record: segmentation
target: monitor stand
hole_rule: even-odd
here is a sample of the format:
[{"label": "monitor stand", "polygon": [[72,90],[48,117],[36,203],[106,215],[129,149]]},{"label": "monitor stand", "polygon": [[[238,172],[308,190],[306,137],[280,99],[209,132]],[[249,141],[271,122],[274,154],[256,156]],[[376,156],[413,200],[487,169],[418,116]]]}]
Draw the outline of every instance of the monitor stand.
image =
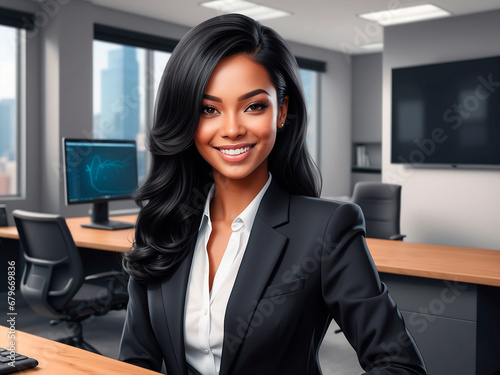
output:
[{"label": "monitor stand", "polygon": [[126,222],[114,221],[109,220],[108,202],[102,202],[98,203],[94,203],[91,214],[91,223],[86,224],[82,224],[82,227],[107,230],[113,230],[126,229],[133,228],[135,224]]}]

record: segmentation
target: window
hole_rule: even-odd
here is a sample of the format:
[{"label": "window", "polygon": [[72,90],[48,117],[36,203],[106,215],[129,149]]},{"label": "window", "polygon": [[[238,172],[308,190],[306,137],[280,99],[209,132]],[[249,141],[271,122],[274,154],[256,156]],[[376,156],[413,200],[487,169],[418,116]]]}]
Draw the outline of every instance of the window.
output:
[{"label": "window", "polygon": [[307,145],[310,153],[315,162],[319,165],[319,86],[319,81],[320,73],[314,70],[304,69],[300,68],[300,72],[306,101],[308,117],[307,140]]},{"label": "window", "polygon": [[319,147],[320,131],[320,124],[319,120],[320,110],[319,102],[320,96],[320,81],[321,73],[326,72],[326,63],[321,61],[313,60],[300,57],[296,57],[297,61],[300,68],[300,72],[305,96],[308,114],[308,120],[307,143],[310,154],[319,167],[320,161],[319,157],[320,153]]},{"label": "window", "polygon": [[3,8],[0,8],[0,197],[4,198],[21,196],[23,191],[22,187],[23,179],[20,173],[23,161],[21,153],[21,135],[23,131],[24,109],[24,89],[25,66],[24,62],[25,48],[25,31],[23,27],[27,24],[27,20],[33,19],[32,15]]},{"label": "window", "polygon": [[[148,127],[152,122],[154,103],[159,83],[165,66],[170,56],[170,52],[156,49],[154,43],[155,37],[138,34],[103,26],[96,25],[96,37],[102,38],[93,40],[93,137],[97,139],[128,139],[137,141],[138,153],[138,164],[139,184],[141,184],[146,176],[149,159],[145,147],[145,136]],[[172,49],[176,42],[168,40],[160,43],[162,48]]]}]

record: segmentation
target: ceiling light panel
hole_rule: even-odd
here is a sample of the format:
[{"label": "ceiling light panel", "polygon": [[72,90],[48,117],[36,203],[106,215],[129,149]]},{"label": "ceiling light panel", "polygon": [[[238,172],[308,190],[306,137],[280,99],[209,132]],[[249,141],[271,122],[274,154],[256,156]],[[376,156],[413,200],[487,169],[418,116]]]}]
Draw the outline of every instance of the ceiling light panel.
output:
[{"label": "ceiling light panel", "polygon": [[216,1],[211,1],[200,3],[201,6],[212,9],[222,13],[237,13],[246,15],[256,20],[263,20],[287,16],[291,15],[291,13],[277,9],[262,5],[256,4],[252,2],[243,0],[214,0]]},{"label": "ceiling light panel", "polygon": [[369,51],[379,51],[383,50],[383,43],[381,42],[373,42],[375,43],[364,44],[359,46],[362,50]]},{"label": "ceiling light panel", "polygon": [[375,22],[383,26],[414,22],[451,16],[451,13],[443,9],[431,4],[425,4],[416,6],[394,9],[362,14],[359,14],[358,17]]}]

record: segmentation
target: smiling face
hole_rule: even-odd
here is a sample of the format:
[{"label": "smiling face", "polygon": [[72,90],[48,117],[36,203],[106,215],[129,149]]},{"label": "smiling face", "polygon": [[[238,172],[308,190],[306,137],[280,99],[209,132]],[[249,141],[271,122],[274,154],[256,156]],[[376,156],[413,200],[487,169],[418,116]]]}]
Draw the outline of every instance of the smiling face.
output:
[{"label": "smiling face", "polygon": [[215,178],[225,177],[231,180],[251,179],[267,182],[267,159],[274,146],[278,126],[285,122],[288,98],[282,106],[278,105],[276,90],[266,70],[246,55],[234,55],[221,60],[212,73],[203,96],[203,108],[194,141],[197,148],[202,157],[212,166]]}]

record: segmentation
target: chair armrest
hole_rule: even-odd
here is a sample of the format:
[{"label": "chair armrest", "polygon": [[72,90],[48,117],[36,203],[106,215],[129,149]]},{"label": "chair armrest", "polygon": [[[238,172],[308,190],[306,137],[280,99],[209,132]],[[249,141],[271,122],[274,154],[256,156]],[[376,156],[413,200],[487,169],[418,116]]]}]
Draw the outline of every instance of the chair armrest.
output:
[{"label": "chair armrest", "polygon": [[107,271],[103,272],[86,276],[84,280],[87,281],[95,280],[100,279],[114,277],[123,277],[123,276],[122,272],[116,271]]},{"label": "chair armrest", "polygon": [[[85,281],[107,280],[107,291],[106,298],[102,301],[103,305],[99,311],[95,311],[97,316],[106,314],[109,311],[113,304],[113,300],[115,293],[119,290],[126,290],[128,282],[128,278],[126,273],[118,271],[106,271],[100,273],[89,275],[85,277]],[[121,284],[122,287],[118,286]]]},{"label": "chair armrest", "polygon": [[57,296],[62,296],[66,294],[70,288],[73,281],[73,278],[70,278],[67,283],[65,287],[63,289],[59,290],[50,291],[48,292],[48,296],[54,297]]},{"label": "chair armrest", "polygon": [[396,235],[392,235],[388,238],[391,240],[395,240],[402,241],[405,236],[406,238],[406,235],[402,234],[394,234]]}]

